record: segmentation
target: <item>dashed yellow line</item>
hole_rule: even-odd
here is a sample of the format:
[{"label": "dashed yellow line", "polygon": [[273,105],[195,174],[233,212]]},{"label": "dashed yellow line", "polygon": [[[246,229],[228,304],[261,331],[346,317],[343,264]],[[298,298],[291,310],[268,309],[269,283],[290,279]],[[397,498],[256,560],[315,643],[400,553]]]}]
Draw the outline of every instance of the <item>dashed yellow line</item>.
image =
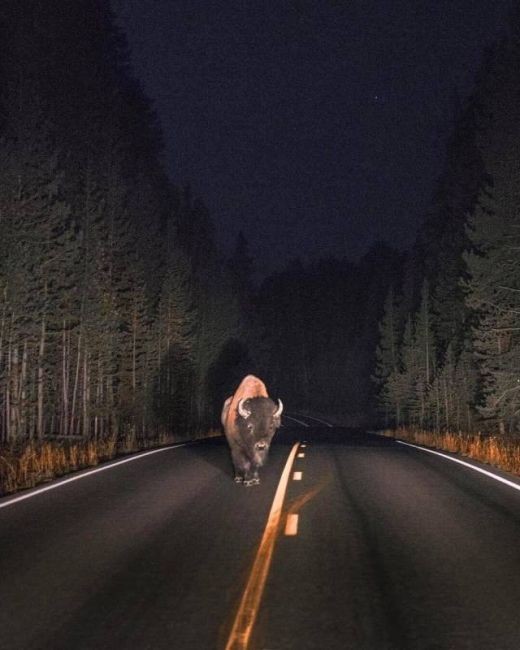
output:
[{"label": "dashed yellow line", "polygon": [[281,517],[284,498],[293,463],[300,444],[296,443],[291,450],[280,479],[262,539],[253,564],[245,590],[243,594],[225,650],[247,650],[248,645],[255,622],[270,566]]},{"label": "dashed yellow line", "polygon": [[289,514],[287,517],[285,531],[285,536],[293,536],[297,535],[298,527],[298,522],[299,514]]}]

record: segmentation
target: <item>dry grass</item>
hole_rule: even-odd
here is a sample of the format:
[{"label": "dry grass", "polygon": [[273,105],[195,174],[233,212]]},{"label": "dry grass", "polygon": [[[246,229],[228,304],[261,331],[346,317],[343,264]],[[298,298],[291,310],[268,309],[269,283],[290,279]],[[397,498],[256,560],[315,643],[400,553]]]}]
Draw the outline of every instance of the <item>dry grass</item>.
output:
[{"label": "dry grass", "polygon": [[[121,455],[163,446],[186,440],[186,437],[169,434],[161,434],[153,438],[143,438],[131,433],[122,437],[110,436],[98,440],[66,439],[50,439],[42,441],[29,441],[21,445],[14,445],[0,448],[0,495],[14,492],[21,489],[33,487],[41,483],[74,471],[94,466]],[[222,435],[216,429],[208,432],[190,436],[190,440],[207,438]]]},{"label": "dry grass", "polygon": [[491,436],[479,434],[472,434],[448,432],[435,432],[411,428],[400,428],[396,430],[388,430],[381,432],[385,435],[426,446],[460,454],[491,465],[520,476],[520,438],[508,436]]}]

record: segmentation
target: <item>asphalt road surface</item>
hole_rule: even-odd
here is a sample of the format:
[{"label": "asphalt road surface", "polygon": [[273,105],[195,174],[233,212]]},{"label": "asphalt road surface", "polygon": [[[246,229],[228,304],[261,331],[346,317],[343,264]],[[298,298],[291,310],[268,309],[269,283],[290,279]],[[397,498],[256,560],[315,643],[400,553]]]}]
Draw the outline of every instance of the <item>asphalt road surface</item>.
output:
[{"label": "asphalt road surface", "polygon": [[[231,638],[245,589],[253,580],[256,591],[255,611],[249,616],[248,646],[251,650],[444,649],[520,649],[520,491],[456,463],[378,436],[337,427],[296,415],[277,433],[260,487],[235,486],[225,441],[216,439],[145,455],[19,501],[0,499],[0,646],[1,650],[50,649],[221,650],[242,647]],[[289,471],[284,503],[268,563],[253,571],[283,469]],[[286,463],[296,441],[307,445],[296,449],[292,467]]]}]

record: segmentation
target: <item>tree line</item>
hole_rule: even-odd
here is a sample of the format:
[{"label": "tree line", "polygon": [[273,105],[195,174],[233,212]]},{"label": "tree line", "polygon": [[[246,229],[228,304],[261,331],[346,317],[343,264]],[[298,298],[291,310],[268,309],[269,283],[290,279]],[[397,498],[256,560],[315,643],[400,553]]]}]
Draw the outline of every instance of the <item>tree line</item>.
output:
[{"label": "tree line", "polygon": [[520,225],[520,9],[517,3],[511,14],[508,26],[495,45],[486,52],[471,95],[460,109],[448,146],[445,167],[438,183],[431,210],[407,259],[401,276],[388,293],[382,318],[374,379],[378,389],[380,413],[390,426],[408,425],[439,430],[457,430],[513,433],[518,431],[520,411],[520,329],[518,323],[520,288],[520,265],[518,261]]},{"label": "tree line", "polygon": [[151,435],[162,430],[208,427],[213,406],[207,377],[227,341],[239,335],[238,306],[227,281],[228,273],[216,250],[213,227],[205,206],[186,188],[174,187],[163,169],[161,136],[154,113],[129,69],[126,42],[116,26],[107,2],[91,0],[69,3],[55,0],[3,3],[0,33],[0,441],[9,442],[52,435],[94,437],[129,432]]},{"label": "tree line", "polygon": [[519,184],[519,16],[513,12],[509,30],[486,56],[472,95],[459,111],[431,209],[412,250],[403,255],[384,243],[376,243],[359,262],[330,258],[307,262],[296,259],[260,283],[255,280],[255,261],[242,234],[227,259],[216,244],[216,226],[202,200],[187,187],[177,187],[165,172],[159,123],[130,67],[127,46],[106,0],[83,0],[73,3],[5,0],[0,27],[0,442],[9,443],[52,436],[100,438],[108,434],[153,437],[163,432],[190,433],[218,425],[221,404],[247,372],[257,373],[287,407],[340,418],[352,424],[385,419],[388,424],[471,430],[485,424],[510,432],[517,427],[519,393],[517,308],[520,280],[515,261]]},{"label": "tree line", "polygon": [[353,418],[369,406],[373,390],[370,379],[383,300],[401,257],[383,244],[376,245],[358,265],[334,259],[305,264],[295,259],[259,285],[255,280],[255,264],[243,234],[228,259],[216,248],[215,225],[203,202],[186,187],[175,186],[166,173],[162,158],[162,138],[155,113],[130,69],[128,47],[106,0],[83,0],[73,3],[5,0],[0,25],[0,442],[10,443],[53,436],[91,438],[113,435],[156,436],[160,433],[203,431],[218,424],[221,404],[247,372],[258,373],[287,405],[326,413],[347,411]]}]

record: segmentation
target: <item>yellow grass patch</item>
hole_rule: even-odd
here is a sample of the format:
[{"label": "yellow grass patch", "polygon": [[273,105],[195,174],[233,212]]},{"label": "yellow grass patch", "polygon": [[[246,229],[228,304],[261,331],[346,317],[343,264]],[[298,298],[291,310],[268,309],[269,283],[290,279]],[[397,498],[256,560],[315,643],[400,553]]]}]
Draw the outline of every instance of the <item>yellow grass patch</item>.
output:
[{"label": "yellow grass patch", "polygon": [[[123,436],[109,436],[95,440],[69,439],[50,439],[42,441],[28,441],[22,444],[0,447],[0,495],[14,492],[21,489],[33,487],[41,483],[74,471],[94,466],[121,455],[167,445],[185,440],[186,437],[170,434],[160,434],[154,437],[144,438],[133,433]],[[211,431],[190,436],[190,439],[200,439],[222,435],[216,429]]]},{"label": "yellow grass patch", "polygon": [[402,427],[395,430],[387,430],[380,432],[385,435],[418,444],[460,454],[515,474],[520,476],[520,438],[508,436],[490,436],[486,435],[448,432],[435,432],[412,428],[406,428]]}]

